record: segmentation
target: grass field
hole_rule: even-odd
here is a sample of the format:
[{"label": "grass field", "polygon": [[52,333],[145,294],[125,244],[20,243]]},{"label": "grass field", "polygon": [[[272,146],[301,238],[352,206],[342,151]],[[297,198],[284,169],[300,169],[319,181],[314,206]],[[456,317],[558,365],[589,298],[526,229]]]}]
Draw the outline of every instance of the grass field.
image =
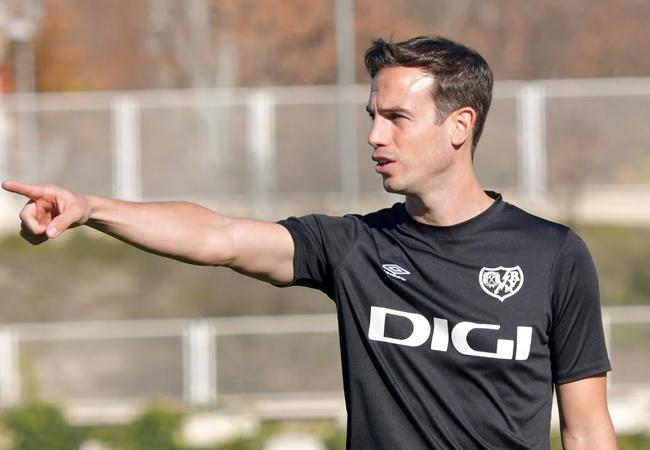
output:
[{"label": "grass field", "polygon": [[[223,268],[196,267],[148,254],[109,238],[98,238],[96,233],[73,230],[66,238],[35,247],[25,243],[17,236],[8,236],[0,241],[0,286],[4,298],[0,305],[0,316],[4,322],[181,317],[224,316],[252,314],[281,314],[334,312],[334,305],[326,296],[313,290],[302,288],[279,289],[258,281],[249,279]],[[585,226],[577,229],[590,247],[599,272],[603,305],[613,305],[650,303],[650,267],[647,263],[647,256],[650,252],[650,228],[599,226]]]}]

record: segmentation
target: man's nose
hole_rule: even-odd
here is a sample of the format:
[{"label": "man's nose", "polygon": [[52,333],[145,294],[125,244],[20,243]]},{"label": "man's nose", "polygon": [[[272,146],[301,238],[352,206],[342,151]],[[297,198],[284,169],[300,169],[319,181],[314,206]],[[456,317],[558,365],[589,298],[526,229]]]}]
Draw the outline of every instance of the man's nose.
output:
[{"label": "man's nose", "polygon": [[387,137],[387,131],[385,126],[382,122],[381,118],[374,118],[371,129],[368,136],[368,142],[371,147],[376,148],[386,145]]}]

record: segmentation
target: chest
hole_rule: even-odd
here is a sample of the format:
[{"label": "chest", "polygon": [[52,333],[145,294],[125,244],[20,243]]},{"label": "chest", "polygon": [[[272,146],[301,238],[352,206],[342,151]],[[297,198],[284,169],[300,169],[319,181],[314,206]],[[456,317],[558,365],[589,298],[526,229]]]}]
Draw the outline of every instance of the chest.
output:
[{"label": "chest", "polygon": [[469,240],[461,242],[445,242],[429,245],[423,243],[401,242],[385,238],[358,247],[356,253],[350,257],[340,273],[344,302],[365,330],[367,339],[421,351],[448,352],[479,358],[511,360],[527,360],[534,346],[547,344],[552,315],[549,291],[550,261],[544,256],[514,245],[492,245],[480,240]]}]

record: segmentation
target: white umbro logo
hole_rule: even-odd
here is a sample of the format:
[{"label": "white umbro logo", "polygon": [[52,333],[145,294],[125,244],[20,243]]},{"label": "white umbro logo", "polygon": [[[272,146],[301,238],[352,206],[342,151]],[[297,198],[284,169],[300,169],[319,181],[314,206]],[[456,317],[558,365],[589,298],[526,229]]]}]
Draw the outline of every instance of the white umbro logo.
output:
[{"label": "white umbro logo", "polygon": [[382,267],[385,273],[390,276],[401,280],[406,282],[406,279],[401,275],[410,275],[411,273],[405,269],[395,264],[383,264]]}]

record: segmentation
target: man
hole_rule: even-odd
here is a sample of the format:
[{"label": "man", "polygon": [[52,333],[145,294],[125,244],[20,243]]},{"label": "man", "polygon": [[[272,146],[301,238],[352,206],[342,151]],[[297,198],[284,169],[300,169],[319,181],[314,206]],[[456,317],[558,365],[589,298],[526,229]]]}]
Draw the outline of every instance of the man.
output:
[{"label": "man", "polygon": [[610,370],[603,337],[596,276],[591,258],[583,242],[569,228],[534,217],[503,201],[499,194],[482,190],[471,163],[491,101],[492,73],[483,58],[472,50],[444,38],[418,37],[399,44],[376,40],[364,59],[373,81],[367,108],[373,123],[368,140],[373,149],[372,157],[387,191],[405,195],[405,202],[371,214],[336,217],[313,215],[274,223],[225,217],[190,203],[131,203],[69,192],[56,186],[30,186],[7,181],[2,187],[31,199],[21,213],[24,237],[34,244],[57,237],[69,227],[85,224],[149,251],[196,264],[224,266],[280,286],[298,284],[321,289],[337,303],[348,421],[348,449],[547,449],[553,388],[557,388],[564,446],[568,449],[613,449],[617,446],[606,402],[606,372]]}]

